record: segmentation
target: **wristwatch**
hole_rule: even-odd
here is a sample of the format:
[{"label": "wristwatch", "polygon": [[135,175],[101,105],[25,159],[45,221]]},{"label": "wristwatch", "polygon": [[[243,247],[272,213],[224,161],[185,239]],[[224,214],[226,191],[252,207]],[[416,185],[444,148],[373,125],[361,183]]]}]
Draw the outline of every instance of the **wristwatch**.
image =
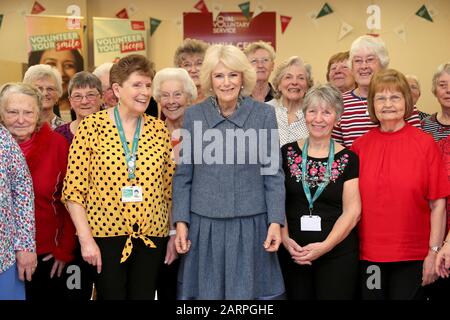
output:
[{"label": "wristwatch", "polygon": [[440,246],[431,246],[430,249],[430,251],[437,253],[438,253],[441,248]]}]

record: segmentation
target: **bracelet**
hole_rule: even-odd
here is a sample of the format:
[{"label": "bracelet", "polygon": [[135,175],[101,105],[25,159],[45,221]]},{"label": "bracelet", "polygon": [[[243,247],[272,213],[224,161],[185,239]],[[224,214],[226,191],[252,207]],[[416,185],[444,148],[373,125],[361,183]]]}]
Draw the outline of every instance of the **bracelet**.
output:
[{"label": "bracelet", "polygon": [[169,231],[169,236],[175,236],[176,235],[176,231],[177,230],[173,229]]}]

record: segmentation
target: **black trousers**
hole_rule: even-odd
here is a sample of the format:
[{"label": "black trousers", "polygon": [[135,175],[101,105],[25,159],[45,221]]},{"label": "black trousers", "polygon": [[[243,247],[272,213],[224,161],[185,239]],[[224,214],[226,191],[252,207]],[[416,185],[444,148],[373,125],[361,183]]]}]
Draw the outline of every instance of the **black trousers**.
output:
[{"label": "black trousers", "polygon": [[[74,254],[76,259],[70,263],[66,267],[67,296],[67,300],[72,301],[89,301],[92,295],[94,279],[96,271],[96,267],[94,267],[85,262],[82,257],[80,248],[78,247]],[[77,277],[79,272],[79,278],[74,278]]]},{"label": "black trousers", "polygon": [[423,261],[409,261],[395,262],[379,263],[367,261],[360,261],[361,297],[364,300],[424,300],[424,287],[421,286],[422,280],[422,275]]},{"label": "black trousers", "polygon": [[359,255],[358,250],[334,257],[322,257],[312,262],[312,266],[306,265],[299,265],[293,262],[288,252],[285,248],[280,246],[279,253],[280,264],[282,269],[286,290],[287,300],[351,300],[356,298],[358,283],[358,275]]},{"label": "black trousers", "polygon": [[426,299],[429,300],[434,301],[436,300],[449,302],[450,300],[450,278],[439,278],[437,281],[429,285],[424,287]]},{"label": "black trousers", "polygon": [[166,251],[167,243],[170,237],[166,237],[166,245],[164,246],[163,257],[161,262],[161,266],[160,273],[157,280],[157,292],[158,300],[169,301],[175,301],[177,297],[177,279],[180,261],[180,257],[170,264],[171,265],[164,264],[164,259]]},{"label": "black trousers", "polygon": [[102,257],[102,272],[96,275],[95,285],[96,287],[98,300],[150,300],[154,299],[157,279],[161,264],[161,260],[164,259],[166,238],[150,237],[156,246],[156,248],[148,248],[141,239],[132,239],[133,247],[132,253],[124,263],[120,263],[122,251],[127,240],[127,236],[116,236],[118,237],[98,238],[94,238],[100,249]]},{"label": "black trousers", "polygon": [[43,254],[38,256],[38,264],[31,281],[25,281],[26,296],[26,300],[66,300],[66,293],[65,270],[63,270],[62,276],[58,277],[55,273],[54,278],[50,278],[50,274],[54,263],[54,258],[47,261],[41,260],[49,254]]}]

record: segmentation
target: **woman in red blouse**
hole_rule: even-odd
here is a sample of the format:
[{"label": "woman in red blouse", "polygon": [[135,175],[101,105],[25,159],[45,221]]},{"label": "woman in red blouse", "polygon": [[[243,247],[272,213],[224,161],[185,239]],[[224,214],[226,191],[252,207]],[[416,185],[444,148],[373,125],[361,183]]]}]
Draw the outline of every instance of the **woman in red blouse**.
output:
[{"label": "woman in red blouse", "polygon": [[361,279],[362,299],[423,299],[423,287],[436,281],[438,276],[435,270],[436,255],[443,240],[445,228],[445,198],[449,193],[449,185],[444,165],[438,148],[431,136],[412,126],[405,121],[412,113],[414,107],[409,86],[405,76],[396,70],[388,69],[376,73],[370,82],[368,101],[368,110],[371,120],[380,125],[355,141],[352,148],[360,158],[360,186],[362,205],[362,216],[359,228],[360,241]]},{"label": "woman in red blouse", "polygon": [[52,131],[48,123],[44,122],[42,116],[42,95],[35,87],[22,83],[9,83],[2,88],[0,113],[2,122],[18,143],[24,155],[31,174],[35,196],[36,250],[38,257],[38,262],[36,270],[31,281],[26,283],[26,300],[60,300],[66,298],[65,294],[67,289],[64,275],[66,264],[73,260],[73,255],[76,245],[75,229],[69,215],[61,201],[62,182],[66,172],[69,145],[63,136]]}]

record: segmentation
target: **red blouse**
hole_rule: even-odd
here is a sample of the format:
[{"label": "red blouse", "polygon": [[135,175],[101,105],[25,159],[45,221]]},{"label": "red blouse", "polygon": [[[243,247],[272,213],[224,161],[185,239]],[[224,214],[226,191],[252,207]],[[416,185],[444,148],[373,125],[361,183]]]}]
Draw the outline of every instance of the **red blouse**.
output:
[{"label": "red blouse", "polygon": [[429,201],[445,197],[450,194],[450,188],[445,168],[438,148],[431,136],[408,124],[398,131],[391,133],[381,132],[379,128],[373,129],[355,141],[351,149],[360,157],[360,175],[359,179],[362,205],[362,214],[359,227],[360,243],[360,259],[375,262],[388,262],[422,260],[426,257],[429,247],[430,225],[430,212]]},{"label": "red blouse", "polygon": [[[443,159],[445,164],[449,180],[450,182],[450,136],[448,136],[448,137],[437,142],[442,152]],[[450,229],[450,200],[448,196],[447,199],[447,233]]]},{"label": "red blouse", "polygon": [[67,161],[69,147],[68,143],[63,136],[52,131],[48,124],[44,124],[40,130],[33,135],[31,140],[19,144],[25,156],[32,177],[35,196],[36,243],[37,255],[52,253],[55,258],[69,263],[73,258],[73,253],[76,247],[76,243],[75,228],[68,212],[60,200],[63,180],[66,173]]}]

